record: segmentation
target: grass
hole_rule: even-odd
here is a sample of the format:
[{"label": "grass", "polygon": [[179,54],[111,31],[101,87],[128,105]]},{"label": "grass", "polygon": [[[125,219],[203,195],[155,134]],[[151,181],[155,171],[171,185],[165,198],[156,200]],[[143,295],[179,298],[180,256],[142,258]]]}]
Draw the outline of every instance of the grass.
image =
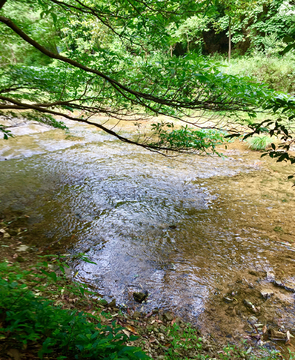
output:
[{"label": "grass", "polygon": [[295,94],[295,62],[294,55],[290,53],[282,57],[273,55],[266,56],[265,54],[257,53],[251,56],[247,56],[232,58],[229,67],[227,61],[221,60],[222,65],[227,66],[222,68],[222,71],[232,75],[248,76],[260,83],[262,83],[275,90],[285,92],[292,94]]},{"label": "grass", "polygon": [[270,137],[266,135],[257,135],[259,136],[254,136],[249,138],[246,140],[251,150],[255,150],[260,151],[265,150],[273,143],[273,139]]}]

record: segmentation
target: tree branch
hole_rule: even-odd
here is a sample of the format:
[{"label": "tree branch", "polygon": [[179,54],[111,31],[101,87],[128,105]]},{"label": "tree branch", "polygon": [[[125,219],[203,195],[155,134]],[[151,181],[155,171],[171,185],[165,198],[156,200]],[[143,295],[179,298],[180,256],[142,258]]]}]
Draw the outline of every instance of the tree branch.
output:
[{"label": "tree branch", "polygon": [[156,146],[152,146],[134,141],[120,135],[114,131],[109,129],[104,126],[100,124],[94,123],[87,120],[67,115],[57,111],[42,108],[37,105],[31,104],[26,104],[11,98],[0,96],[0,100],[3,100],[7,102],[11,102],[14,106],[6,105],[0,105],[0,109],[23,109],[21,110],[28,109],[32,109],[42,113],[47,113],[52,115],[64,117],[71,120],[87,124],[92,125],[117,138],[122,141],[130,144],[139,146],[154,152],[169,151],[173,150],[173,149],[165,147]]},{"label": "tree branch", "polygon": [[[192,100],[184,101],[181,95],[178,99],[155,96],[149,93],[145,93],[138,91],[136,91],[126,86],[114,79],[106,75],[100,71],[86,66],[76,61],[61,55],[51,52],[30,37],[25,33],[11,20],[3,16],[0,16],[0,22],[4,23],[25,41],[50,58],[59,60],[82,70],[86,72],[94,74],[104,79],[113,86],[115,90],[120,92],[126,99],[133,103],[147,108],[156,113],[160,112],[144,101],[150,101],[161,105],[165,105],[175,109],[183,108],[184,109],[205,109],[213,111],[228,110],[234,110],[235,105],[240,110],[239,106],[241,105],[239,101],[234,101],[230,99],[226,102],[217,100],[213,97],[210,98],[210,94],[208,94],[208,98],[199,100],[197,95]],[[134,98],[130,98],[131,94]]]}]

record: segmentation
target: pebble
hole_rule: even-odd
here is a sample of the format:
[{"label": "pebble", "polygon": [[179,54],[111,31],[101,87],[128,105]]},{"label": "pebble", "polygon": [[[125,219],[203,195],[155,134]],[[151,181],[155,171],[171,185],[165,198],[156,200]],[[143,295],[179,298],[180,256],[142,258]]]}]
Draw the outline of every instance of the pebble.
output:
[{"label": "pebble", "polygon": [[15,251],[22,252],[27,251],[29,248],[29,246],[25,245],[21,245],[15,249],[17,250]]},{"label": "pebble", "polygon": [[262,290],[260,293],[262,297],[266,300],[269,299],[273,294],[274,296],[274,293],[270,291],[268,291]]},{"label": "pebble", "polygon": [[164,313],[163,316],[164,317],[166,321],[172,321],[174,317],[173,316],[171,313],[167,312],[168,313]]},{"label": "pebble", "polygon": [[253,325],[257,323],[258,322],[258,318],[254,316],[250,316],[248,319],[249,322],[251,322],[249,323]]}]

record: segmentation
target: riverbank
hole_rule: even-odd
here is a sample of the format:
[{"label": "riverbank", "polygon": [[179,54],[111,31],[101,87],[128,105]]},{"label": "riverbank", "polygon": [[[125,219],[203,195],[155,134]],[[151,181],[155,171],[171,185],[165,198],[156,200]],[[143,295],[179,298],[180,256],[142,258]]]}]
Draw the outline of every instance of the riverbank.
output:
[{"label": "riverbank", "polygon": [[[266,340],[269,336],[268,332],[257,328],[253,323],[253,334],[238,348],[233,345],[223,346],[212,337],[202,335],[198,329],[187,323],[171,312],[164,312],[159,309],[155,309],[147,314],[127,307],[117,306],[114,300],[110,302],[100,299],[80,284],[76,284],[68,276],[64,276],[60,269],[61,265],[69,275],[65,260],[70,263],[69,259],[57,254],[49,256],[48,253],[58,252],[58,243],[51,249],[27,245],[25,234],[27,235],[29,216],[17,214],[8,218],[0,218],[0,244],[1,248],[0,263],[6,262],[10,274],[15,274],[15,280],[33,292],[35,299],[49,299],[52,303],[53,308],[75,311],[83,311],[90,322],[113,328],[120,327],[118,331],[124,337],[126,346],[140,347],[152,359],[266,359],[282,359],[281,354],[273,348],[261,350],[253,346],[253,336],[259,337]],[[45,335],[37,341],[30,341],[24,346],[14,338],[14,333],[11,329],[8,333],[0,330],[0,349],[1,359],[38,359],[38,352],[46,339]],[[62,350],[55,347],[52,354],[46,354],[46,359],[55,359],[59,356],[63,355]],[[38,284],[33,284],[29,277],[39,276]],[[6,326],[4,312],[2,307],[2,329]],[[65,357],[62,359],[70,359],[64,351]],[[9,276],[2,273],[2,279]],[[279,339],[284,342],[289,339]],[[136,336],[136,341],[132,338]]]}]

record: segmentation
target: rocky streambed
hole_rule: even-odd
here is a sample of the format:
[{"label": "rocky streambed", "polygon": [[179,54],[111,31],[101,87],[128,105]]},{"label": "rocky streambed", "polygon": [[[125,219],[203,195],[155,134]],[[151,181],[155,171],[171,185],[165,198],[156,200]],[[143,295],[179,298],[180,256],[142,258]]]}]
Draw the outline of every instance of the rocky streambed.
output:
[{"label": "rocky streambed", "polygon": [[[238,343],[243,339],[255,345],[276,346],[286,353],[287,347],[294,352],[295,321],[294,300],[295,278],[294,259],[294,189],[286,177],[294,171],[287,165],[274,163],[269,159],[260,159],[260,154],[249,151],[243,143],[230,144],[227,149],[223,149],[224,157],[183,156],[171,159],[120,143],[91,127],[70,124],[70,133],[66,134],[58,130],[22,136],[0,143],[0,151],[3,160],[0,164],[0,190],[1,212],[4,217],[17,213],[28,216],[22,244],[38,250],[59,251],[73,258],[71,275],[75,280],[85,283],[104,297],[109,304],[115,299],[118,306],[147,315],[156,308],[163,313],[168,312],[197,326],[209,337],[223,343]],[[132,293],[145,291],[149,294],[143,303],[136,302]],[[86,263],[79,257],[84,252],[94,264]]]}]

